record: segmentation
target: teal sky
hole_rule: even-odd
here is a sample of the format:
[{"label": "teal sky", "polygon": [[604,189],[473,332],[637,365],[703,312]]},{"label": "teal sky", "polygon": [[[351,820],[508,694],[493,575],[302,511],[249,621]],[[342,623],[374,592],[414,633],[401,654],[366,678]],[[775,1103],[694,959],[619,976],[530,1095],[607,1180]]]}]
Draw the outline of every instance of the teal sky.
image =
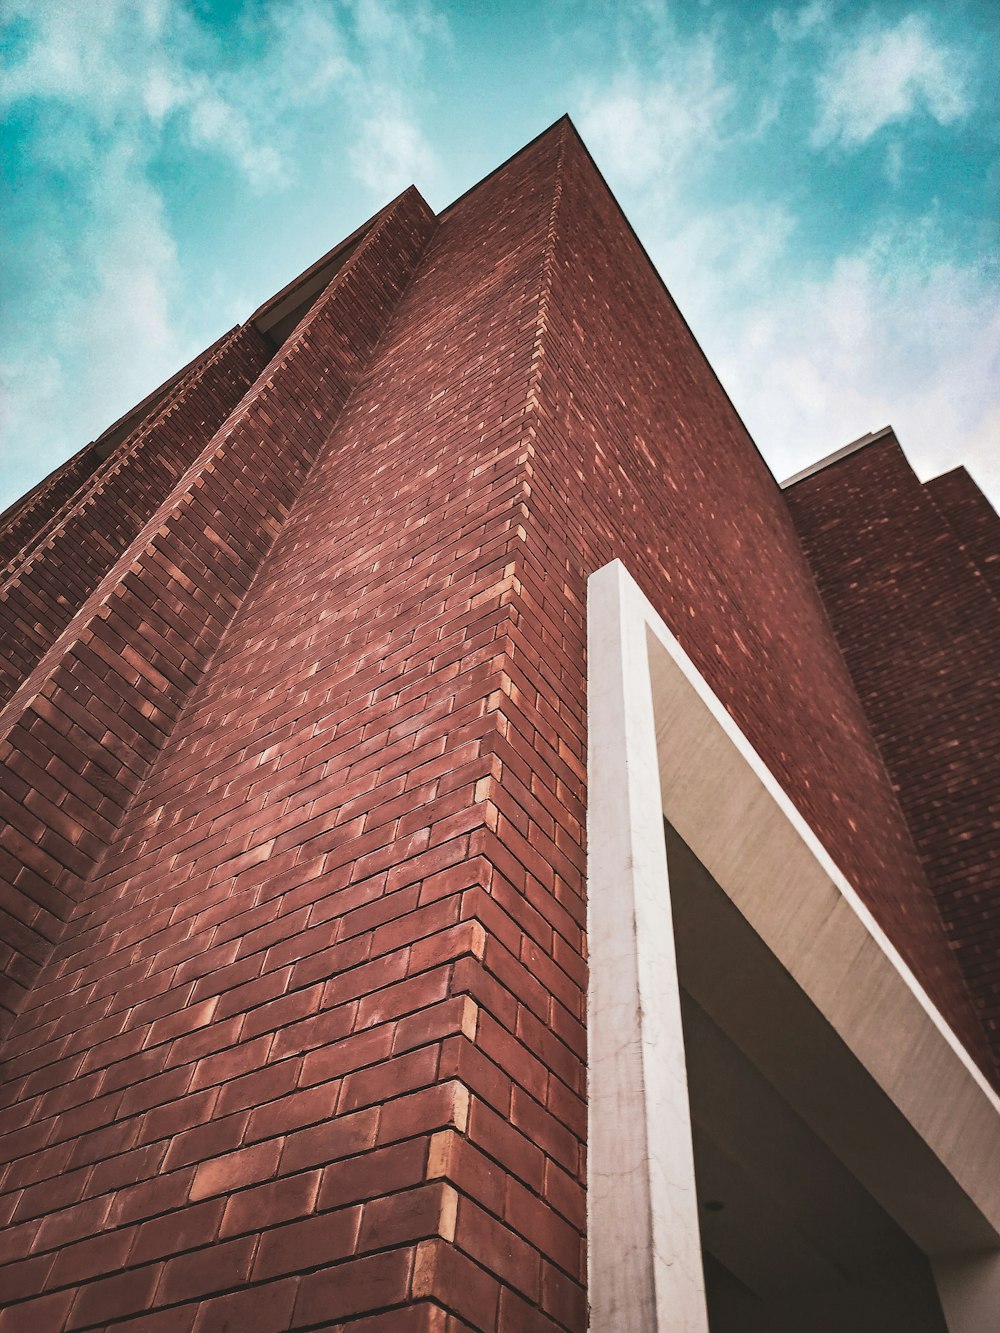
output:
[{"label": "teal sky", "polygon": [[756,4],[745,0],[620,3],[394,3],[390,0],[2,0],[3,220],[0,459],[0,510],[412,181],[438,210],[568,110],[776,474],[781,477],[890,421],[922,477],[964,463],[1000,503],[1000,120],[996,79],[1000,10],[993,2]]}]

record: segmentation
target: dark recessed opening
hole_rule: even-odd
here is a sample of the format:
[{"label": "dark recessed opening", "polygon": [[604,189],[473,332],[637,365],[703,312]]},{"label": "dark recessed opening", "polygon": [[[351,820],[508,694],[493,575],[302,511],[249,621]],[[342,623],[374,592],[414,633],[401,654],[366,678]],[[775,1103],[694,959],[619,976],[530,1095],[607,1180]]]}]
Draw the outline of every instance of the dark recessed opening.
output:
[{"label": "dark recessed opening", "polygon": [[785,1082],[786,1060],[762,1059],[782,1045],[812,1054],[811,1087],[829,1075],[814,1028],[818,1013],[691,851],[668,826],[668,866],[676,939],[703,1260],[710,1333],[947,1333],[929,1261],[800,1112],[802,1091]]}]

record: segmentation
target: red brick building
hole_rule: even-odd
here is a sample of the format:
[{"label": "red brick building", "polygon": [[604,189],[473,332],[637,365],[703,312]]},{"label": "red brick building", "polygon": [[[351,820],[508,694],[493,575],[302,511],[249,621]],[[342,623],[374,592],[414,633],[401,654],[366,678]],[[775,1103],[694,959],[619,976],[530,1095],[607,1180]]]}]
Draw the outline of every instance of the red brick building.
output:
[{"label": "red brick building", "polygon": [[1000,1292],[1000,1102],[998,587],[1000,521],[963,470],[921,485],[886,429],[778,487],[572,127],[565,118],[437,217],[411,188],[0,517],[0,946],[4,1068],[0,1114],[0,1330],[584,1330],[633,1328],[986,1330]]}]

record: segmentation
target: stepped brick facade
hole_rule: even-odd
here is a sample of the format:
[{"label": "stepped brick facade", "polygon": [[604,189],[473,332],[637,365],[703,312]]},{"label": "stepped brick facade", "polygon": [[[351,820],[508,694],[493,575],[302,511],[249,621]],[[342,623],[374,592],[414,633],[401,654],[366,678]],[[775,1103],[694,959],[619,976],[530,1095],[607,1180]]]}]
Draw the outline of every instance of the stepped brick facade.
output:
[{"label": "stepped brick facade", "polygon": [[587,577],[619,557],[880,924],[970,1055],[992,1079],[1000,1049],[997,793],[997,519],[964,472],[920,486],[888,434],[781,491],[571,126],[564,119],[437,217],[412,188],[0,518],[0,998],[4,1032],[0,1146],[0,1330],[171,1330],[579,1330],[586,1327],[586,1069]]},{"label": "stepped brick facade", "polygon": [[994,1060],[1000,1060],[1000,662],[1000,520],[963,468],[921,485],[888,429],[859,451],[786,488],[789,505],[862,704],[915,841],[936,900],[992,1045]]}]

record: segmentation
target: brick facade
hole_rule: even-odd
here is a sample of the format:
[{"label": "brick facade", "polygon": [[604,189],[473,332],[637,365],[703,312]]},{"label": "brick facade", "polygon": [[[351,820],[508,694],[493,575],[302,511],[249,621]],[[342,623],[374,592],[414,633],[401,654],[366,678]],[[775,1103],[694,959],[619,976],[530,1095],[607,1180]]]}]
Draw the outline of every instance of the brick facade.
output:
[{"label": "brick facade", "polygon": [[942,916],[998,1061],[1000,1057],[1000,898],[996,891],[1000,878],[1000,610],[995,591],[1000,520],[963,469],[922,486],[890,431],[855,452],[790,487],[786,495],[862,704],[913,834]]},{"label": "brick facade", "polygon": [[92,445],[88,444],[0,515],[0,567],[6,579],[14,564],[18,563],[26,547],[32,544],[43,527],[49,524],[102,461]]},{"label": "brick facade", "polygon": [[0,811],[6,821],[0,839],[5,931],[0,1011],[13,1014],[117,831],[124,813],[241,602],[330,426],[340,410],[408,275],[430,224],[425,207],[412,191],[393,206],[180,479],[129,547],[85,601],[57,641],[22,682],[0,715]]},{"label": "brick facade", "polygon": [[321,297],[96,584],[0,714],[8,1008],[0,1176],[0,1328],[460,1330],[585,1328],[585,579],[615,554],[623,559],[972,1049],[981,1053],[981,1034],[912,842],[779,491],[569,123],[563,120],[436,219],[411,189],[377,218]]},{"label": "brick facade", "polygon": [[163,499],[226,418],[268,361],[268,347],[251,324],[232,332],[193,372],[179,383],[147,421],[143,421],[34,537],[0,587],[0,706],[7,701],[123,551],[127,549]]},{"label": "brick facade", "polygon": [[991,588],[995,599],[1000,603],[1000,517],[966,470],[960,466],[927,482],[923,486],[940,509],[967,555]]}]

